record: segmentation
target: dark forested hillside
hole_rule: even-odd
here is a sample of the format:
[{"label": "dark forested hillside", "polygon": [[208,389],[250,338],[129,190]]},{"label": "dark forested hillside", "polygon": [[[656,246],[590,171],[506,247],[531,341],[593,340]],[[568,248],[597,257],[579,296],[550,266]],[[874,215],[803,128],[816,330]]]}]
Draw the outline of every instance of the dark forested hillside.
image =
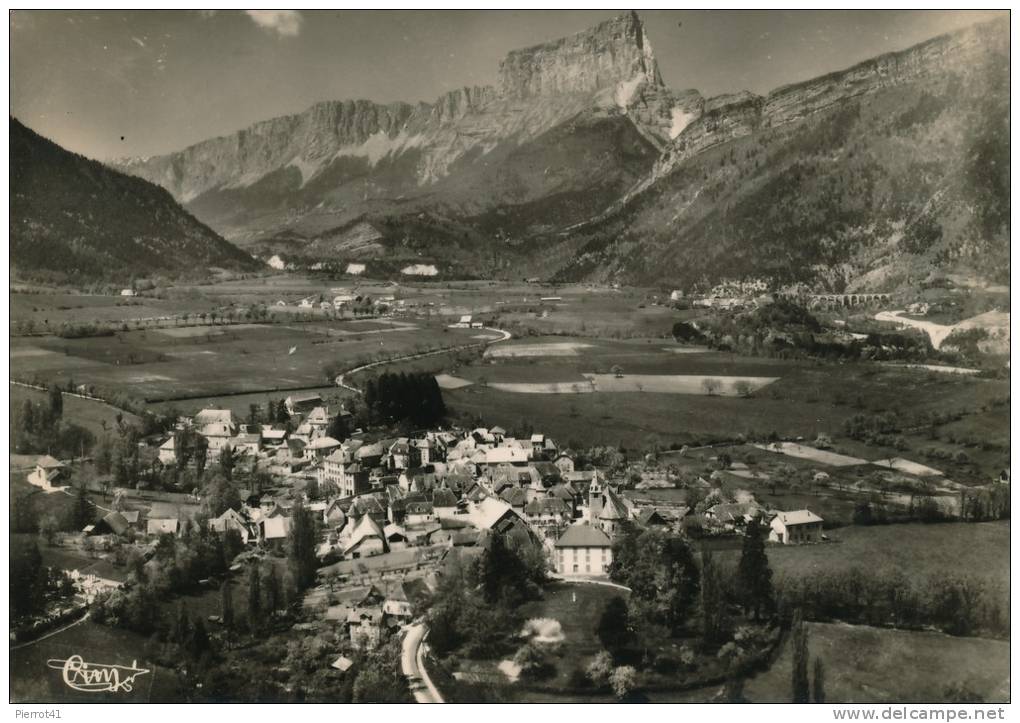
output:
[{"label": "dark forested hillside", "polygon": [[12,272],[27,278],[70,283],[99,280],[126,281],[133,276],[157,273],[170,276],[206,274],[211,266],[239,270],[259,268],[262,264],[228,242],[180,207],[167,191],[144,180],[118,173],[102,164],[67,151],[10,118],[10,181],[11,185],[10,248]]}]

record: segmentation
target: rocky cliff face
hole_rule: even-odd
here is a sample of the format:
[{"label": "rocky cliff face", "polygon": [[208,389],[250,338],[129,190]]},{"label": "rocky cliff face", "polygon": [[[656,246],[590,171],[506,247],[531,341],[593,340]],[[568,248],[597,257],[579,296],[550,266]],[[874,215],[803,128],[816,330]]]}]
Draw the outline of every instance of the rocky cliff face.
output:
[{"label": "rocky cliff face", "polygon": [[509,53],[499,67],[499,90],[503,97],[516,100],[529,99],[579,92],[592,93],[609,88],[619,93],[620,105],[624,106],[640,83],[656,87],[664,86],[641,20],[636,13],[630,12],[603,23],[587,31],[562,39]]},{"label": "rocky cliff face", "polygon": [[[365,100],[318,103],[300,114],[271,119],[231,135],[209,140],[166,156],[118,161],[118,168],[164,186],[182,202],[189,203],[205,194],[248,188],[275,174],[298,172],[298,192],[315,179],[330,178],[329,168],[344,159],[364,160],[370,173],[384,160],[390,164],[404,155],[399,193],[406,196],[409,184],[423,191],[447,175],[451,166],[469,155],[486,155],[502,143],[523,144],[583,111],[607,114],[633,112],[632,120],[640,132],[658,149],[692,117],[692,94],[675,97],[663,84],[643,25],[635,13],[625,13],[579,35],[512,53],[500,65],[498,86],[459,88],[430,103],[381,105]],[[393,186],[392,177],[376,189]]]},{"label": "rocky cliff face", "polygon": [[705,102],[702,114],[675,137],[656,165],[652,174],[634,192],[642,190],[678,167],[686,160],[710,148],[751,133],[761,127],[775,127],[798,121],[852,98],[914,81],[953,69],[966,73],[980,66],[983,60],[997,53],[1009,55],[1008,28],[1002,23],[993,22],[966,28],[960,31],[935,38],[903,51],[891,53],[863,62],[846,70],[832,73],[804,82],[781,87],[762,97],[746,92],[712,98]]}]

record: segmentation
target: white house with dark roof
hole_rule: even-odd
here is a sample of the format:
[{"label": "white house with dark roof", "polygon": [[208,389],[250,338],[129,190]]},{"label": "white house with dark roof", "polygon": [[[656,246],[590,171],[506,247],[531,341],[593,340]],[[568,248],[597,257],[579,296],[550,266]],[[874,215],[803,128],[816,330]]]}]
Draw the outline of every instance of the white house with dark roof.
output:
[{"label": "white house with dark roof", "polygon": [[821,542],[823,518],[806,509],[787,512],[777,512],[770,524],[771,530],[769,536],[770,541],[779,542],[783,544],[795,544],[815,542]]},{"label": "white house with dark roof", "polygon": [[609,536],[599,528],[583,523],[568,527],[561,537],[556,541],[554,563],[557,573],[567,576],[596,576],[607,575],[612,559],[612,544]]}]

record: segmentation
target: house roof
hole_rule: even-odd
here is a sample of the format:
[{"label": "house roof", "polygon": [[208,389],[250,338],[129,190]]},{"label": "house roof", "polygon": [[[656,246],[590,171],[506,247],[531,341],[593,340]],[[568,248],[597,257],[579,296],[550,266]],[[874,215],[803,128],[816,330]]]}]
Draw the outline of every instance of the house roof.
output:
[{"label": "house roof", "polygon": [[456,495],[451,490],[444,488],[440,488],[433,491],[432,500],[433,507],[452,507],[456,506],[458,499]]},{"label": "house roof", "polygon": [[813,513],[809,510],[800,510],[785,512],[777,512],[777,518],[787,527],[791,526],[823,522],[823,518]]},{"label": "house roof", "polygon": [[345,554],[354,549],[367,539],[376,538],[385,541],[385,535],[382,529],[379,525],[371,516],[366,514],[358,522],[351,534],[350,539],[345,549]]},{"label": "house roof", "polygon": [[525,513],[530,516],[535,516],[545,514],[552,514],[567,515],[572,513],[572,507],[565,501],[557,497],[547,497],[533,500],[525,507]]},{"label": "house roof", "polygon": [[316,438],[305,447],[309,449],[315,450],[330,449],[342,446],[342,443],[334,438],[327,436]]},{"label": "house roof", "polygon": [[522,464],[527,462],[530,456],[527,450],[519,447],[513,447],[505,446],[484,450],[485,457],[483,461],[487,464]]},{"label": "house roof", "polygon": [[217,409],[209,408],[200,411],[194,415],[193,421],[196,426],[217,423],[227,425],[233,425],[233,415],[230,409]]},{"label": "house roof", "polygon": [[611,539],[599,529],[586,524],[577,524],[568,528],[555,543],[555,547],[559,548],[578,547],[611,547]]},{"label": "house roof", "polygon": [[292,404],[316,402],[322,402],[321,395],[317,394],[304,394],[300,395],[291,395],[288,399]]},{"label": "house roof", "polygon": [[178,519],[174,518],[149,518],[147,522],[147,534],[176,534],[179,523]]},{"label": "house roof", "polygon": [[55,469],[64,467],[64,464],[50,455],[42,455],[37,460],[37,466],[41,467],[44,469]]},{"label": "house roof", "polygon": [[124,533],[130,526],[126,518],[121,513],[114,511],[103,517],[103,521],[115,534],[120,535]]},{"label": "house roof", "polygon": [[665,524],[665,520],[658,512],[655,508],[648,507],[643,509],[637,514],[637,521],[641,524],[645,525],[654,524]]},{"label": "house roof", "polygon": [[500,498],[509,504],[513,507],[524,507],[527,501],[527,494],[524,489],[517,487],[509,487],[501,491]]},{"label": "house roof", "polygon": [[291,518],[281,515],[264,518],[263,523],[264,538],[268,540],[286,538],[291,525]]},{"label": "house roof", "polygon": [[480,529],[490,529],[498,522],[508,514],[515,515],[510,505],[504,501],[491,497],[487,497],[477,502],[469,513],[468,517],[474,525]]},{"label": "house roof", "polygon": [[354,661],[345,656],[341,655],[331,665],[331,667],[342,672],[346,672],[348,670],[354,665]]},{"label": "house roof", "polygon": [[173,451],[175,450],[175,440],[174,436],[172,436],[162,444],[161,444],[159,448],[160,450]]},{"label": "house roof", "polygon": [[599,519],[611,520],[628,519],[628,510],[626,505],[612,490],[607,490],[605,494],[606,496],[606,501],[599,515]]}]

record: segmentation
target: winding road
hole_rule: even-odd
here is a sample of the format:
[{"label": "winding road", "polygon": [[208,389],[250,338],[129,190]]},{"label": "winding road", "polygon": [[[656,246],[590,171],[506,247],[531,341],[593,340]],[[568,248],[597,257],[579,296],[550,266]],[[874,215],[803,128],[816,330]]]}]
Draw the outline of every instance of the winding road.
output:
[{"label": "winding road", "polygon": [[445,702],[438,690],[432,682],[425,668],[423,658],[424,654],[423,639],[427,632],[424,623],[418,622],[409,626],[402,641],[401,662],[401,669],[407,679],[409,688],[414,696],[416,703],[428,704]]},{"label": "winding road", "polygon": [[938,350],[946,339],[956,327],[956,325],[947,326],[928,321],[915,319],[904,316],[905,311],[901,310],[883,311],[876,314],[874,318],[878,321],[891,322],[907,327],[917,328],[927,333],[934,349]]},{"label": "winding road", "polygon": [[488,339],[478,343],[451,347],[425,352],[408,354],[374,362],[357,367],[337,376],[335,380],[336,386],[360,395],[364,393],[359,389],[346,383],[344,378],[368,369],[399,362],[412,360],[479,347],[486,347],[498,343],[504,342],[512,338],[512,334],[506,330],[484,327],[482,330],[500,334],[502,338],[494,339]]}]

